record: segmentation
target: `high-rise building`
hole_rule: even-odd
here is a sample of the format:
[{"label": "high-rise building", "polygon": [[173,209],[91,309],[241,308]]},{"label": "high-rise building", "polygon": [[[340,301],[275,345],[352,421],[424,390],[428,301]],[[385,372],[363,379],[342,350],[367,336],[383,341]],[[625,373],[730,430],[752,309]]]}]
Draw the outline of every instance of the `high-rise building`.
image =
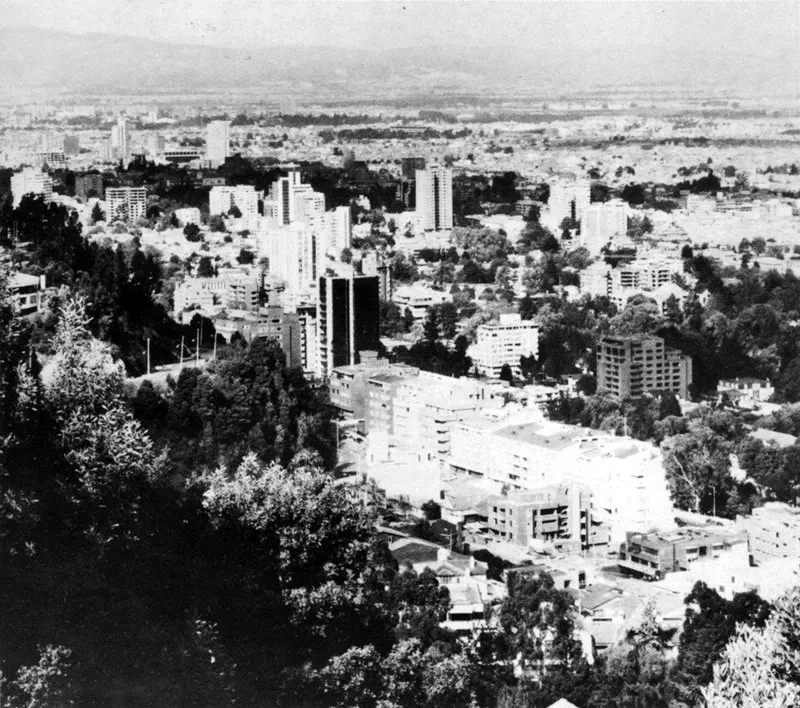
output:
[{"label": "high-rise building", "polygon": [[379,343],[379,315],[378,278],[366,276],[348,277],[324,277],[319,280],[318,330],[319,364],[322,375],[329,376],[335,367],[360,363],[360,351],[377,351]]},{"label": "high-rise building", "polygon": [[598,255],[603,247],[613,238],[626,235],[627,231],[627,205],[624,201],[615,199],[604,203],[594,203],[586,207],[581,223],[580,243],[594,255]]},{"label": "high-rise building", "polygon": [[477,341],[471,352],[472,357],[480,374],[492,378],[499,378],[503,366],[508,365],[515,376],[520,376],[520,357],[538,356],[538,324],[528,320],[522,320],[519,314],[501,314],[499,322],[480,325],[477,330]]},{"label": "high-rise building", "polygon": [[434,166],[427,169],[416,171],[416,208],[421,228],[426,231],[443,231],[453,229],[453,212],[452,169],[441,166]]},{"label": "high-rise building", "polygon": [[107,207],[106,219],[109,223],[115,220],[128,221],[132,222],[145,216],[146,211],[147,191],[145,187],[117,187],[105,189],[105,196]]},{"label": "high-rise building", "polygon": [[89,173],[75,176],[75,193],[77,198],[84,202],[91,198],[95,198],[104,199],[104,184],[102,174],[98,173]]},{"label": "high-rise building", "polygon": [[413,181],[416,177],[416,172],[419,170],[425,170],[426,166],[426,161],[424,157],[406,157],[401,159],[401,173],[403,178]]},{"label": "high-rise building", "polygon": [[113,155],[115,159],[119,159],[126,163],[129,159],[130,155],[130,145],[128,131],[127,118],[120,117],[116,125],[112,126],[111,137],[111,146]]},{"label": "high-rise building", "polygon": [[639,397],[650,391],[670,391],[683,398],[688,398],[688,388],[692,381],[692,359],[678,351],[666,346],[662,338],[654,336],[606,336],[599,341],[597,352],[597,372],[598,390],[607,391],[621,398]]},{"label": "high-rise building", "polygon": [[327,237],[327,249],[332,250],[335,254],[339,255],[344,248],[350,248],[352,228],[350,207],[346,206],[341,206],[324,213],[324,227]]},{"label": "high-rise building", "polygon": [[279,223],[286,225],[290,224],[296,220],[295,211],[294,190],[301,187],[301,180],[300,171],[296,169],[290,169],[286,177],[279,177],[273,184],[271,191],[271,198],[275,203],[277,211]]},{"label": "high-rise building", "polygon": [[42,196],[46,202],[50,201],[52,197],[53,182],[50,176],[42,171],[31,167],[27,167],[20,172],[13,174],[11,178],[11,185],[14,209],[19,205],[23,196],[27,194],[32,194],[38,196]]},{"label": "high-rise building", "polygon": [[230,155],[230,121],[217,120],[209,123],[206,129],[206,158],[215,167],[223,164]]},{"label": "high-rise building", "polygon": [[590,182],[586,180],[572,180],[570,181],[557,181],[550,185],[550,193],[548,201],[548,212],[546,224],[551,230],[557,231],[565,218],[575,221],[582,221],[590,204]]},{"label": "high-rise building", "polygon": [[299,222],[265,232],[259,232],[257,236],[259,256],[268,258],[270,273],[286,282],[288,289],[294,292],[308,292],[317,281],[321,254],[316,233]]},{"label": "high-rise building", "polygon": [[239,185],[237,186],[214,186],[209,193],[209,214],[214,215],[227,215],[232,208],[236,207],[244,218],[258,217],[258,194],[252,185]]},{"label": "high-rise building", "polygon": [[80,154],[80,141],[78,135],[65,135],[63,139],[63,151],[67,156],[72,156]]}]

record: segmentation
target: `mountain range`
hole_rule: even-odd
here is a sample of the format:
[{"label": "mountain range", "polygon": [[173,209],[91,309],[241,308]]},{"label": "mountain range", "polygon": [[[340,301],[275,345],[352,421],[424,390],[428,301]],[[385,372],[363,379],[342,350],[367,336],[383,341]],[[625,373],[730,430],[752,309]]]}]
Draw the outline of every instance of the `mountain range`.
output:
[{"label": "mountain range", "polygon": [[489,85],[527,86],[564,92],[638,85],[680,87],[688,91],[721,90],[798,95],[797,53],[783,46],[765,47],[758,60],[700,46],[688,51],[677,51],[666,45],[629,44],[622,46],[551,44],[547,47],[498,45],[484,46],[441,45],[382,50],[366,40],[364,49],[299,47],[230,48],[169,43],[134,37],[97,34],[80,35],[33,28],[0,29],[0,83],[12,89],[49,89],[62,92],[132,90],[189,92],[243,88],[250,89],[282,82],[310,84],[317,88],[372,85],[373,92],[383,86],[457,86],[468,92]]}]

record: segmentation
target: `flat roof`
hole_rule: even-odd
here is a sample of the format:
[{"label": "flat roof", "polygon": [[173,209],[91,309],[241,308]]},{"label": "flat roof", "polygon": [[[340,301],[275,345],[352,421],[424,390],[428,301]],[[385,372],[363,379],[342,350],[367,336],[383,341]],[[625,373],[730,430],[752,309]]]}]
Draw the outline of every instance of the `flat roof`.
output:
[{"label": "flat roof", "polygon": [[494,433],[499,436],[543,448],[561,450],[587,436],[587,429],[581,428],[571,428],[567,426],[560,426],[556,429],[548,430],[549,426],[537,423],[528,423],[530,424],[512,425],[501,428]]}]

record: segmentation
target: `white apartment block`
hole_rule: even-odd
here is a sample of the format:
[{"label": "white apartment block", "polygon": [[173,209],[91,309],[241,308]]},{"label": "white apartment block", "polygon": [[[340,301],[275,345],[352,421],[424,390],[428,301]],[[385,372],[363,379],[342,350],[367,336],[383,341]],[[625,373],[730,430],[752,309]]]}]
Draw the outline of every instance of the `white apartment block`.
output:
[{"label": "white apartment block", "polygon": [[750,556],[756,565],[782,558],[793,558],[800,561],[800,508],[792,507],[784,503],[770,502],[753,510],[751,517],[737,517],[737,524],[748,532]]},{"label": "white apartment block", "polygon": [[209,214],[214,215],[227,215],[232,207],[236,206],[241,213],[243,218],[254,218],[258,216],[258,193],[252,185],[240,185],[238,186],[214,186],[209,193]]},{"label": "white apartment block", "polygon": [[279,226],[256,234],[259,257],[269,258],[269,273],[285,281],[289,290],[296,292],[304,292],[314,287],[319,276],[319,264],[321,263],[322,251],[316,234],[300,222],[287,226]]},{"label": "white apartment block", "polygon": [[230,122],[220,120],[210,122],[206,129],[206,158],[215,167],[223,164],[230,155]]},{"label": "white apartment block", "polygon": [[111,152],[116,159],[120,159],[124,161],[128,160],[130,156],[130,144],[127,121],[124,117],[120,117],[116,125],[112,127],[110,143],[111,143]]},{"label": "white apartment block", "polygon": [[147,203],[147,190],[143,187],[117,187],[105,189],[106,213],[106,219],[109,223],[115,220],[128,221],[134,221],[145,216]]},{"label": "white apartment block", "polygon": [[550,193],[548,201],[548,210],[544,224],[555,233],[557,233],[564,219],[569,218],[582,222],[590,204],[590,182],[586,180],[561,180],[553,182],[550,186]]},{"label": "white apartment block", "polygon": [[511,425],[507,422],[494,423],[481,415],[451,424],[449,465],[451,470],[479,476],[512,489],[530,490],[549,485],[575,482],[586,485],[592,491],[598,519],[608,524],[614,542],[623,540],[626,531],[646,531],[655,527],[663,530],[675,527],[671,504],[660,450],[650,444],[623,437],[616,437],[604,432],[546,421],[533,422]]},{"label": "white apartment block", "polygon": [[175,216],[181,226],[184,226],[188,224],[194,224],[199,226],[201,223],[201,218],[200,209],[193,207],[188,207],[186,208],[180,208],[175,210]]},{"label": "white apartment block", "polygon": [[416,448],[431,457],[443,458],[451,452],[451,425],[482,408],[502,406],[501,389],[483,384],[473,379],[457,379],[421,371],[419,375],[404,381],[397,386],[394,402],[394,437],[408,444],[411,440]]},{"label": "white apartment block", "polygon": [[478,326],[476,344],[471,348],[470,353],[480,375],[495,379],[499,378],[502,367],[507,364],[515,376],[520,376],[520,357],[538,356],[538,344],[539,328],[537,324],[528,320],[522,320],[519,314],[501,314],[499,322],[486,324]]},{"label": "white apartment block", "polygon": [[589,250],[592,255],[598,255],[607,243],[617,237],[627,235],[627,204],[621,200],[610,200],[609,202],[589,204],[585,208],[581,225],[580,244]]},{"label": "white apartment block", "polygon": [[27,194],[33,194],[37,196],[42,196],[47,203],[51,200],[53,183],[51,177],[47,174],[31,167],[26,167],[21,172],[15,173],[11,176],[11,185],[14,208],[18,207],[23,197]]},{"label": "white apartment block", "polygon": [[326,212],[323,217],[324,230],[327,236],[327,250],[333,252],[337,258],[342,250],[350,247],[352,234],[351,214],[350,207],[346,206],[341,206]]},{"label": "white apartment block", "polygon": [[453,226],[453,209],[452,170],[446,167],[434,166],[424,170],[416,170],[416,212],[420,228],[425,231],[450,231]]},{"label": "white apartment block", "polygon": [[270,199],[275,205],[276,215],[280,224],[289,225],[296,221],[295,204],[293,197],[294,190],[301,185],[301,176],[299,170],[293,169],[289,171],[287,176],[278,178],[273,184],[270,194]]}]

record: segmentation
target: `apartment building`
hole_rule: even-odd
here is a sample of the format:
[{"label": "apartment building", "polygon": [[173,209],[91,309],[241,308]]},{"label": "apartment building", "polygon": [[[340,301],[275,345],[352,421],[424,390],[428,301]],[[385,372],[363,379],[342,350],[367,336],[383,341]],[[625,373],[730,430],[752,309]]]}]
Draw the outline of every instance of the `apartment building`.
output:
[{"label": "apartment building", "polygon": [[533,490],[511,492],[504,495],[492,495],[487,500],[487,522],[489,533],[500,540],[524,546],[535,540],[551,543],[559,551],[584,551],[593,547],[607,546],[609,541],[608,531],[593,515],[591,490],[583,485],[573,484],[554,485]]},{"label": "apartment building", "polygon": [[416,170],[415,174],[416,204],[416,210],[421,228],[425,231],[446,231],[453,228],[453,204],[452,169],[441,166],[433,166],[423,170]]},{"label": "apartment building", "polygon": [[147,204],[147,190],[143,187],[115,187],[105,189],[106,213],[106,220],[110,222],[115,220],[136,222],[136,220],[145,216]]},{"label": "apartment building", "polygon": [[627,217],[628,207],[626,202],[614,199],[604,203],[596,203],[585,206],[581,226],[580,243],[594,255],[599,255],[603,247],[616,237],[625,236],[627,232]]},{"label": "apartment building", "polygon": [[755,509],[750,517],[737,517],[737,526],[746,531],[749,539],[749,553],[754,564],[760,565],[776,559],[785,558],[800,557],[800,508],[777,502],[769,502]]},{"label": "apartment building", "polygon": [[532,418],[512,423],[506,420],[494,421],[484,415],[472,414],[450,424],[449,454],[445,461],[450,470],[484,478],[513,490],[533,490],[546,486],[574,482],[585,485],[592,491],[597,520],[607,524],[613,540],[621,540],[626,530],[670,529],[674,527],[671,504],[660,450],[651,444],[594,430]]},{"label": "apartment building", "polygon": [[520,377],[520,357],[538,356],[538,342],[539,328],[537,324],[529,320],[522,320],[519,314],[500,314],[499,322],[480,325],[477,329],[476,344],[471,348],[470,353],[479,374],[490,378],[499,379],[503,366],[508,365],[515,376]]},{"label": "apartment building", "polygon": [[357,276],[353,277],[324,277],[319,279],[318,333],[319,361],[322,376],[329,376],[336,367],[359,363],[360,351],[377,351],[379,344],[379,285],[377,277]]},{"label": "apartment building", "polygon": [[98,173],[89,173],[75,176],[75,193],[77,198],[84,202],[93,197],[101,199],[104,199],[104,183],[102,174]]},{"label": "apartment building", "polygon": [[715,533],[705,529],[693,528],[682,528],[668,533],[628,533],[625,542],[620,545],[617,561],[618,567],[630,574],[651,580],[660,580],[670,573],[691,570],[695,564],[710,563],[723,556],[736,557],[742,562],[747,563],[747,537],[745,533],[731,534]]},{"label": "apartment building", "polygon": [[249,342],[255,339],[272,339],[278,342],[285,356],[287,366],[293,368],[302,366],[301,337],[301,324],[297,313],[287,312],[280,307],[265,307],[256,312],[241,313],[231,313],[226,316],[213,318],[214,325],[217,333],[229,342],[233,336],[237,334]]},{"label": "apartment building", "polygon": [[240,185],[238,186],[218,186],[212,187],[209,193],[209,214],[214,215],[227,215],[234,206],[238,209],[243,218],[254,218],[258,216],[258,194],[252,185]]},{"label": "apartment building", "polygon": [[666,346],[663,339],[655,336],[626,336],[618,337],[606,336],[599,341],[597,353],[597,370],[598,390],[607,391],[621,398],[638,397],[649,391],[661,391],[668,390],[683,398],[688,398],[688,389],[692,381],[692,358]]},{"label": "apartment building", "polygon": [[53,186],[53,182],[50,176],[40,170],[30,167],[26,167],[19,172],[11,175],[11,186],[13,203],[13,207],[18,208],[23,196],[30,194],[43,197],[45,202],[49,202],[52,198]]},{"label": "apartment building", "polygon": [[206,159],[215,167],[223,164],[230,155],[230,121],[218,120],[209,123],[206,128]]},{"label": "apartment building", "polygon": [[545,225],[556,233],[565,218],[582,222],[588,210],[590,203],[590,181],[582,179],[574,179],[572,180],[556,180],[550,186],[550,193],[548,201],[548,210],[544,218]]}]

